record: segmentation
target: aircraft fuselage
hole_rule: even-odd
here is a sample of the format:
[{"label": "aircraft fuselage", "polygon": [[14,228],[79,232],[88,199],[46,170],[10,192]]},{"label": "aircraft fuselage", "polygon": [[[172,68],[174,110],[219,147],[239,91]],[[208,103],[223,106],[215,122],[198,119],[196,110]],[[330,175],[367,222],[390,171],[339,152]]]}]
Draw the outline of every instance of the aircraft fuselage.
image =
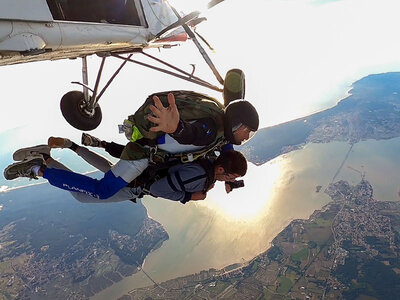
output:
[{"label": "aircraft fuselage", "polygon": [[[78,1],[74,0],[63,1],[59,0],[1,0],[0,5],[0,65],[5,65],[31,61],[60,59],[65,58],[74,58],[99,52],[107,52],[128,49],[151,47],[151,41],[157,33],[177,20],[170,8],[164,2],[156,0],[95,0],[82,0]],[[36,14],[26,13],[27,9],[34,7]],[[81,7],[86,4],[86,10]]]}]

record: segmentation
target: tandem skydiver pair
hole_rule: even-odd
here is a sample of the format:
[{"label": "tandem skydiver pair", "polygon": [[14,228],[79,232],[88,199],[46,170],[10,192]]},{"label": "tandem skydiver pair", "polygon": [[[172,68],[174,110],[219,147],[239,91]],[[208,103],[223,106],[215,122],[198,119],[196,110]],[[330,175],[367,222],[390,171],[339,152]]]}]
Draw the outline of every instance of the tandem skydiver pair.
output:
[{"label": "tandem skydiver pair", "polygon": [[[232,181],[236,178],[245,174],[248,165],[241,163],[246,161],[241,154],[233,150],[232,144],[238,145],[249,138],[258,128],[258,114],[252,105],[244,100],[237,100],[232,102],[225,108],[215,106],[213,110],[202,103],[206,102],[208,106],[211,98],[197,93],[181,91],[153,94],[148,99],[153,100],[154,104],[147,101],[147,106],[139,109],[132,118],[127,118],[132,124],[131,132],[136,134],[121,152],[121,159],[108,170],[104,169],[105,174],[103,178],[99,180],[83,175],[72,172],[61,167],[57,168],[50,159],[47,149],[40,157],[35,157],[28,153],[25,160],[13,164],[6,168],[4,174],[7,179],[13,179],[19,177],[28,177],[33,178],[39,176],[48,179],[49,183],[57,187],[76,193],[80,193],[99,200],[109,199],[131,184],[150,166],[174,162],[175,157],[187,157],[189,164],[173,163],[164,177],[160,177],[149,186],[150,192],[157,196],[185,202],[199,198],[205,198],[205,193],[212,185],[213,180],[203,180],[202,184],[190,188],[184,184],[193,183],[197,177],[208,178],[206,168],[199,162],[207,161],[213,165],[214,171],[214,180]],[[241,165],[240,171],[229,170],[221,161],[226,161],[232,166]],[[156,188],[166,183],[168,187],[160,193]],[[202,158],[193,160],[193,153]],[[152,113],[147,115],[142,114],[146,109]],[[88,149],[76,151],[84,153]],[[218,159],[214,153],[220,153]],[[185,152],[185,156],[177,155]],[[203,196],[199,196],[198,192],[202,192]],[[192,98],[199,98],[193,102]]]}]

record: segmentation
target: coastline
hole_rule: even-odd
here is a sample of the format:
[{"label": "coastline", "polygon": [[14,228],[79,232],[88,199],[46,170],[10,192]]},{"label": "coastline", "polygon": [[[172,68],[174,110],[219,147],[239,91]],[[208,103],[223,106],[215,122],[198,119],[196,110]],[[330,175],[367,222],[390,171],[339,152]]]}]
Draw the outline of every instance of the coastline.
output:
[{"label": "coastline", "polygon": [[[350,295],[378,295],[386,299],[392,299],[400,290],[399,286],[390,291],[382,287],[383,282],[371,282],[374,276],[365,271],[373,266],[378,271],[386,270],[386,277],[390,277],[391,282],[396,279],[397,273],[391,270],[397,267],[396,241],[394,237],[399,229],[397,225],[400,219],[400,202],[378,201],[373,198],[373,189],[369,182],[363,178],[357,185],[351,185],[346,181],[341,180],[328,186],[326,192],[332,200],[321,208],[316,210],[306,219],[293,219],[274,239],[271,248],[245,263],[228,266],[222,270],[210,269],[186,276],[169,280],[153,286],[130,290],[125,299],[164,299],[164,294],[173,299],[185,299],[190,295],[198,295],[205,299],[224,298],[239,298],[246,294],[258,299],[274,295],[280,299],[284,299],[288,296],[301,300],[306,294],[310,298],[318,297],[341,298]],[[355,255],[364,272],[360,274],[355,273],[353,277],[358,281],[371,283],[359,291],[360,287],[352,285],[346,278]],[[390,244],[390,250],[381,244],[382,238]],[[366,227],[359,227],[362,223]],[[392,285],[386,283],[387,288]],[[370,256],[364,254],[369,252]]]},{"label": "coastline", "polygon": [[[317,185],[322,186],[321,190],[325,190],[331,181],[349,150],[349,142],[333,142],[328,144],[318,143],[311,143],[299,150],[284,155],[274,160],[271,165],[281,165],[280,178],[284,178],[274,183],[274,193],[269,196],[273,198],[279,194],[283,194],[282,198],[270,199],[263,210],[269,213],[273,218],[267,217],[260,228],[272,227],[280,224],[279,228],[274,229],[275,235],[271,231],[268,243],[264,243],[264,248],[248,258],[247,262],[252,261],[257,256],[266,251],[272,246],[272,240],[288,227],[291,222],[298,220],[302,221],[308,219],[317,211],[325,211],[331,201],[325,193],[314,191]],[[356,143],[346,164],[357,169],[362,166],[373,183],[375,193],[380,199],[385,200],[389,198],[398,199],[392,197],[398,192],[399,173],[394,173],[400,165],[400,161],[397,157],[396,150],[400,144],[400,138],[386,140],[371,140]],[[143,266],[146,271],[155,276],[157,282],[163,282],[199,273],[202,270],[221,269],[235,263],[241,263],[243,255],[226,264],[217,267],[218,263],[212,264],[205,268],[199,268],[192,272],[178,273],[179,265],[174,272],[169,273],[169,277],[162,281],[157,278],[163,278],[155,268],[164,268],[163,264],[167,258],[164,246],[146,257],[146,262]],[[187,208],[178,208],[171,205],[155,210],[155,214],[151,211],[165,202],[156,203],[149,199],[145,204],[151,216],[161,222],[171,236],[170,240],[165,244],[165,248],[171,247],[170,243],[176,243],[177,239],[173,231],[181,230],[181,226],[185,227],[185,222],[174,225],[163,223],[171,218],[182,217],[185,213],[191,217],[192,211]],[[140,275],[135,278],[127,279],[126,284],[119,286],[119,291],[127,293],[140,287],[153,286],[148,280],[140,280]],[[341,169],[339,179],[344,178],[350,182],[356,182],[360,180],[360,174],[347,167]],[[259,178],[260,174],[269,174],[263,165],[253,172],[255,177]],[[382,172],[394,180],[387,183],[378,179],[382,176]],[[310,170],[302,168],[310,162],[314,162],[315,168]],[[229,237],[229,230],[236,225],[226,225],[225,231]],[[258,240],[267,240],[263,233],[258,233]],[[93,299],[116,299],[119,297],[98,297]],[[375,153],[381,153],[381,156],[371,157],[371,150]],[[318,166],[322,163],[325,170],[322,174]],[[211,230],[209,235],[213,236],[217,231]],[[286,195],[298,195],[292,199]],[[293,211],[301,214],[301,216],[293,215]],[[175,215],[171,215],[175,210],[179,210]],[[192,263],[196,256],[192,253]],[[276,220],[277,215],[281,217],[280,221]],[[230,199],[231,203],[235,203],[235,199]],[[307,204],[307,210],[301,212]],[[198,223],[196,217],[193,222]],[[263,189],[265,193],[268,194],[267,190]],[[251,236],[251,231],[246,234]],[[225,247],[229,249],[228,243]],[[390,171],[387,166],[391,166]],[[210,214],[210,211],[204,213]]]}]

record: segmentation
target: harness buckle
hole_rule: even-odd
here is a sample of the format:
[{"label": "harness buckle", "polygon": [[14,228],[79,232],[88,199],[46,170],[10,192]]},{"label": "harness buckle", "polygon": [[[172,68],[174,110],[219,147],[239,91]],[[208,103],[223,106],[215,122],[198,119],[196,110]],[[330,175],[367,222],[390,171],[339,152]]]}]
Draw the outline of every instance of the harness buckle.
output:
[{"label": "harness buckle", "polygon": [[150,147],[149,156],[149,163],[154,164],[155,164],[154,157],[157,152],[158,148],[157,149],[157,145],[153,147]]},{"label": "harness buckle", "polygon": [[140,196],[141,199],[144,195],[151,195],[150,190],[146,187],[145,186],[142,190],[141,195],[140,193],[141,198]]},{"label": "harness buckle", "polygon": [[184,163],[193,162],[195,159],[194,155],[191,153],[186,153],[188,154],[184,153],[186,154],[182,154],[180,157],[182,163]]}]

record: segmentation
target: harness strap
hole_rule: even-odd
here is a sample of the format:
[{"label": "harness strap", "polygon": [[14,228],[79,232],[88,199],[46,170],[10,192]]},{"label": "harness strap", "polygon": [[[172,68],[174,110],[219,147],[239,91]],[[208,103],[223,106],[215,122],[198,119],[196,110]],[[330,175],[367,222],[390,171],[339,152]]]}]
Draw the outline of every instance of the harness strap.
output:
[{"label": "harness strap", "polygon": [[196,162],[200,164],[205,171],[206,175],[205,173],[206,180],[205,185],[203,191],[204,193],[207,192],[211,185],[214,184],[215,180],[214,165],[209,159],[200,159],[197,161]]},{"label": "harness strap", "polygon": [[178,190],[174,184],[170,175],[169,173],[167,176],[167,180],[169,185],[173,191],[178,192]]},{"label": "harness strap", "polygon": [[167,158],[170,159],[177,159],[184,163],[192,162],[200,158],[204,158],[210,152],[219,148],[223,145],[226,144],[226,140],[222,137],[218,139],[214,143],[205,148],[203,148],[197,151],[195,151],[188,153],[182,153],[172,154],[166,153]]}]

